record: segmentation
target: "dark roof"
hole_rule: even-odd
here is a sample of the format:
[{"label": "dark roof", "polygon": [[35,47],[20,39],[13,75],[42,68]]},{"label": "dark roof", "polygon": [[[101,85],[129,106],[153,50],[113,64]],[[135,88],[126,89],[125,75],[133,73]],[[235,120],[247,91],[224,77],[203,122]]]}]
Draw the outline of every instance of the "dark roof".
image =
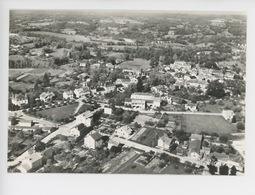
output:
[{"label": "dark roof", "polygon": [[100,138],[101,140],[103,136],[97,132],[96,132],[92,134],[91,133],[91,137],[96,141],[100,140]]},{"label": "dark roof", "polygon": [[199,140],[193,140],[189,142],[189,148],[191,152],[195,152],[199,154],[200,154],[201,145],[201,141]]},{"label": "dark roof", "polygon": [[125,98],[125,102],[131,102],[132,101],[131,98]]}]

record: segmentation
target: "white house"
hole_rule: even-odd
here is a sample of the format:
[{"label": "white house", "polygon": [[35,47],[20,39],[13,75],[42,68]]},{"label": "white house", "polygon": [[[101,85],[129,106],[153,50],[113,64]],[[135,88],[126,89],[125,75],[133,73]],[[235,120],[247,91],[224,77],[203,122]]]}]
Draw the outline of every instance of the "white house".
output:
[{"label": "white house", "polygon": [[124,125],[126,126],[123,126],[115,130],[115,135],[117,135],[117,136],[126,138],[126,139],[130,137],[131,134],[132,136],[133,131],[128,125]]},{"label": "white house", "polygon": [[84,128],[84,124],[82,123],[80,124],[79,124],[70,129],[69,136],[75,137],[79,137],[80,135],[80,131]]},{"label": "white house", "polygon": [[224,120],[231,121],[235,114],[234,113],[232,110],[223,110],[222,112],[222,116],[226,119]]},{"label": "white house", "polygon": [[197,110],[197,105],[193,103],[189,103],[185,104],[185,110],[193,112],[196,112]]},{"label": "white house", "polygon": [[40,94],[40,97],[39,97],[41,101],[48,102],[50,102],[55,95],[53,92],[42,92],[44,93]]},{"label": "white house", "polygon": [[65,99],[69,99],[67,98],[72,99],[75,98],[73,96],[73,92],[71,91],[67,91],[63,92],[63,98]]},{"label": "white house", "polygon": [[94,149],[102,146],[103,141],[102,139],[102,135],[97,132],[94,133],[90,134],[89,133],[86,137],[85,135],[84,142],[84,146],[90,148]]},{"label": "white house", "polygon": [[84,92],[86,91],[82,88],[76,88],[74,91],[75,96],[78,98],[84,98],[86,94],[90,93],[88,92]]},{"label": "white house", "polygon": [[120,143],[114,140],[111,140],[111,138],[108,142],[108,146],[107,144],[108,149],[111,149],[113,146],[118,147]]},{"label": "white house", "polygon": [[162,149],[168,150],[172,140],[173,139],[169,138],[165,133],[163,136],[159,137],[157,146]]},{"label": "white house", "polygon": [[31,120],[20,119],[22,118],[18,119],[18,125],[16,126],[25,127],[32,127],[33,121]]},{"label": "white house", "polygon": [[24,104],[28,104],[28,99],[25,95],[21,94],[16,94],[12,96],[11,100],[12,104],[19,106],[23,105]]},{"label": "white house", "polygon": [[90,127],[92,122],[92,118],[93,114],[90,112],[88,111],[82,114],[77,116],[76,119],[76,124],[81,124],[82,122],[85,126]]},{"label": "white house", "polygon": [[111,115],[112,113],[112,108],[108,107],[104,107],[104,113],[107,114]]},{"label": "white house", "polygon": [[26,173],[30,171],[32,169],[37,169],[41,167],[42,167],[42,155],[39,153],[35,153],[29,156],[25,159],[23,160],[21,165],[17,168],[23,173]]}]

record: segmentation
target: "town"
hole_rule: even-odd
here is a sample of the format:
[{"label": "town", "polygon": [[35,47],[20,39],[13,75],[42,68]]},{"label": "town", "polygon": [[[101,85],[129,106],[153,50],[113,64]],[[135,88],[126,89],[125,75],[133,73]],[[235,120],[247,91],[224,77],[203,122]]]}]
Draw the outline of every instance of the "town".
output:
[{"label": "town", "polygon": [[156,13],[87,11],[36,11],[16,10],[10,12],[9,57],[8,154],[8,172],[32,173],[85,173],[126,174],[166,174],[197,175],[244,175],[245,160],[244,160],[246,62],[246,15],[197,15],[193,13]]}]

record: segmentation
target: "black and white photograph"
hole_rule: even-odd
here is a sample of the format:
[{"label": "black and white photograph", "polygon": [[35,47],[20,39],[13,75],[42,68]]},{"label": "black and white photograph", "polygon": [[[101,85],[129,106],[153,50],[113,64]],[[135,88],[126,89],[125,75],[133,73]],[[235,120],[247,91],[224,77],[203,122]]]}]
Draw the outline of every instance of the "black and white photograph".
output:
[{"label": "black and white photograph", "polygon": [[254,101],[253,89],[254,41],[255,28],[251,26],[255,21],[255,17],[249,5],[236,0],[231,3],[227,0],[204,3],[198,0],[191,0],[198,3],[190,4],[173,0],[151,1],[140,0],[136,2],[123,0],[123,4],[114,0],[100,1],[71,1],[64,0],[62,4],[57,0],[36,3],[28,0],[21,2],[3,0],[1,11],[1,64],[1,138],[0,153],[2,157],[0,165],[3,195],[24,194],[75,194],[143,194],[152,195],[165,193],[196,194],[208,192],[208,194],[229,192],[233,195],[247,194],[253,172],[254,135],[253,131]]},{"label": "black and white photograph", "polygon": [[244,158],[246,54],[246,14],[241,12],[188,12],[154,11],[68,10],[10,10],[9,48],[8,159],[8,172],[65,173],[146,174],[243,175],[245,162]]}]

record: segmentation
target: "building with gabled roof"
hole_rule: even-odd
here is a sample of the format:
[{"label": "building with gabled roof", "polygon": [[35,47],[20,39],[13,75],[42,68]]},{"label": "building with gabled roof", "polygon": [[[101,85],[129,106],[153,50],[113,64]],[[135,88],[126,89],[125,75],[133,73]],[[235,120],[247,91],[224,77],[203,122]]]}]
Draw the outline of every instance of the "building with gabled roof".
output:
[{"label": "building with gabled roof", "polygon": [[120,136],[118,137],[123,137],[127,139],[128,138],[132,135],[133,131],[132,128],[131,129],[128,125],[124,125],[126,126],[123,126],[115,130],[115,135]]},{"label": "building with gabled roof", "polygon": [[93,132],[89,133],[89,134],[85,136],[84,141],[84,146],[88,148],[95,149],[102,146],[103,142],[102,138],[103,136],[97,132]]},{"label": "building with gabled roof", "polygon": [[173,139],[169,138],[165,133],[163,136],[159,137],[157,146],[162,149],[167,150],[168,150],[172,140]]},{"label": "building with gabled roof", "polygon": [[33,169],[37,169],[41,167],[42,167],[42,158],[43,158],[41,154],[39,153],[33,153],[33,154],[29,156],[25,159],[23,160],[21,164],[18,168],[22,173],[26,173],[32,170]]}]

